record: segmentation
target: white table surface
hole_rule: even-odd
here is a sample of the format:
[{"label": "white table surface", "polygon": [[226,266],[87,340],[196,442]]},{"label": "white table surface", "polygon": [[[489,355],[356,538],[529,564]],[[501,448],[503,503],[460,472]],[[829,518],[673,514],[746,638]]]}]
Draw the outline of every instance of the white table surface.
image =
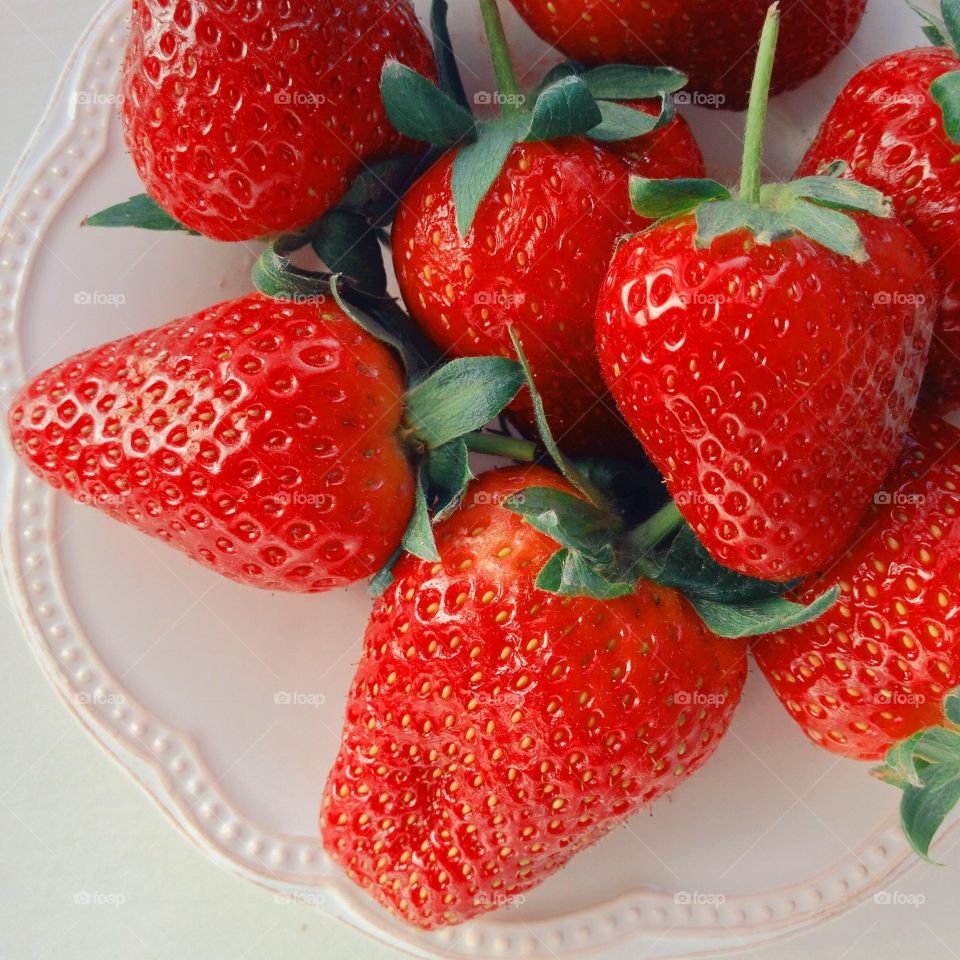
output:
[{"label": "white table surface", "polygon": [[[291,960],[394,958],[402,955],[374,944],[308,907],[276,903],[273,895],[213,867],[178,835],[139,788],[80,729],[45,682],[24,641],[5,596],[0,596],[0,889],[0,956],[5,960],[120,958],[127,960],[239,960],[246,957]],[[868,903],[839,919],[785,943],[744,954],[761,960],[798,960],[812,956],[843,960],[883,960],[905,956],[932,960],[960,958],[960,851],[954,846],[951,864],[943,868],[920,867],[898,883],[895,891],[916,905]],[[11,170],[38,119],[74,42],[99,5],[97,0],[0,0],[0,180]]]}]

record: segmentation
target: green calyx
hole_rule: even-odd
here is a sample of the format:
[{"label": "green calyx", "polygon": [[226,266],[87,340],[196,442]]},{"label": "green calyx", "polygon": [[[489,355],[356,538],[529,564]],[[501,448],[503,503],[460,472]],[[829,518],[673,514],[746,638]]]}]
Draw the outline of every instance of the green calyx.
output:
[{"label": "green calyx", "polygon": [[[924,21],[923,31],[932,44],[949,49],[956,56],[960,57],[960,0],[941,0],[939,17],[911,3],[909,5]],[[953,70],[945,73],[933,81],[930,86],[930,95],[942,111],[944,129],[951,141],[960,144],[960,70]]]},{"label": "green calyx", "polygon": [[[512,401],[525,382],[524,370],[516,360],[500,357],[469,357],[443,363],[394,300],[384,295],[374,295],[343,282],[339,275],[307,270],[293,265],[284,253],[281,240],[266,249],[253,268],[253,282],[260,293],[281,301],[315,305],[322,312],[325,304],[334,304],[368,334],[393,349],[406,370],[408,388],[404,398],[404,415],[400,435],[417,475],[414,510],[400,547],[425,560],[439,560],[431,523],[449,514],[457,506],[472,476],[467,456],[470,450],[530,463],[537,456],[536,443],[481,430]],[[400,551],[371,582],[371,591],[381,593],[391,581],[390,570]]]},{"label": "green calyx", "polygon": [[803,234],[831,251],[863,263],[867,258],[860,229],[849,213],[861,212],[880,217],[891,216],[891,206],[879,191],[840,176],[846,171],[842,163],[831,164],[822,174],[783,184],[762,184],[762,148],[770,82],[779,30],[780,10],[775,2],[769,9],[761,37],[746,123],[742,174],[739,189],[734,191],[713,180],[655,180],[639,177],[631,178],[631,200],[635,211],[659,224],[693,214],[697,225],[696,246],[707,247],[717,238],[744,229],[760,244],[767,245],[796,234]]},{"label": "green calyx", "polygon": [[641,523],[631,513],[622,492],[624,473],[634,470],[626,485],[636,493],[648,486],[639,468],[620,467],[616,471],[600,462],[571,462],[557,449],[518,336],[511,332],[518,359],[525,373],[543,445],[577,494],[544,487],[530,487],[509,497],[503,505],[559,544],[557,549],[540,572],[535,586],[548,593],[605,600],[634,594],[639,580],[647,580],[680,590],[713,633],[725,637],[745,637],[787,629],[819,618],[836,600],[840,593],[835,587],[807,606],[790,601],[783,595],[796,584],[765,582],[740,575],[718,564],[700,543],[671,500]]},{"label": "green calyx", "polygon": [[[517,143],[554,140],[571,136],[586,136],[603,143],[645,136],[674,118],[671,95],[686,84],[686,76],[671,68],[612,65],[588,69],[570,61],[553,69],[533,91],[525,94],[517,80],[495,0],[479,0],[498,85],[497,93],[477,94],[477,102],[497,103],[502,115],[492,120],[476,120],[463,96],[463,88],[451,60],[440,57],[439,52],[450,48],[437,43],[441,82],[439,86],[394,60],[385,64],[381,79],[381,92],[387,113],[396,130],[409,137],[444,149],[460,147],[454,163],[452,189],[458,229],[463,236],[470,230],[477,208],[499,174],[512,147]],[[655,116],[623,105],[620,101],[659,98],[662,106]]]},{"label": "green calyx", "polygon": [[902,829],[915,852],[929,862],[930,845],[949,814],[960,800],[960,688],[956,688],[947,695],[943,702],[944,724],[923,730],[894,745],[888,753],[885,764],[871,771],[876,777],[902,790],[900,813]]}]

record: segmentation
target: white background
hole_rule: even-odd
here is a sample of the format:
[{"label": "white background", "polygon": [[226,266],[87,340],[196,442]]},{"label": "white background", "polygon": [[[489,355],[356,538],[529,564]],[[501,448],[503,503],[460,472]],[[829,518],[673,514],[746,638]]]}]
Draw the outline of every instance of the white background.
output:
[{"label": "white background", "polygon": [[[143,792],[81,731],[43,680],[4,597],[0,597],[0,845],[0,956],[5,960],[48,958],[236,960],[240,958],[345,958],[400,957],[304,906],[277,904],[273,895],[223,872],[208,863],[172,829]],[[795,940],[745,955],[770,960],[817,956],[848,960],[909,957],[960,959],[960,911],[956,906],[960,880],[960,861],[945,868],[919,868],[900,883],[897,891],[923,901],[919,906],[868,904]],[[52,0],[0,0],[0,180],[10,171],[34,127],[74,42],[98,6],[97,0],[57,4]],[[86,897],[99,903],[77,903]]]}]

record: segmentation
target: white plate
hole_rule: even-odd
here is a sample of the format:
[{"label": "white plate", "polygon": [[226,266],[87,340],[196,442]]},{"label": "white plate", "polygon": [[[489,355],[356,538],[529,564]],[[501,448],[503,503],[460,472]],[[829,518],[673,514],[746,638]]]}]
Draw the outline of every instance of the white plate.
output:
[{"label": "white plate", "polygon": [[[896,793],[868,777],[864,767],[835,759],[807,744],[755,675],[731,732],[705,771],[526,897],[524,904],[450,931],[424,936],[399,925],[330,867],[315,836],[318,799],[338,742],[341,715],[369,604],[363,587],[316,597],[270,595],[223,581],[172,550],[50,492],[14,461],[4,441],[2,461],[3,561],[9,587],[38,661],[76,716],[210,858],[286,897],[304,899],[382,940],[422,956],[680,957],[767,942],[837,914],[885,886],[912,861],[895,821]],[[249,288],[248,270],[256,251],[177,235],[80,230],[82,216],[141,189],[121,143],[115,105],[127,3],[109,2],[85,34],[4,197],[0,227],[0,398],[5,399],[28,376],[82,348],[174,318]],[[863,62],[922,39],[917,19],[900,0],[875,0],[851,48],[821,77],[773,104],[769,127],[769,174],[786,178],[839,87]],[[691,110],[690,114],[715,176],[734,178],[739,151],[739,116]],[[455,0],[452,21],[471,90],[491,89],[473,0]],[[507,30],[517,39],[518,59],[534,76],[556,60],[509,11]]]}]

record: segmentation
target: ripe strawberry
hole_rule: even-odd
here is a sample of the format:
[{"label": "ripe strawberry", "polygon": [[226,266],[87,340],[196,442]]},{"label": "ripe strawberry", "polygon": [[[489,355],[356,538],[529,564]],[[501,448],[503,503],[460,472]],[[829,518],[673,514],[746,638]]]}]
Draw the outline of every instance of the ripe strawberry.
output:
[{"label": "ripe strawberry", "polygon": [[642,581],[634,594],[603,603],[542,592],[533,585],[539,570],[556,549],[556,543],[501,505],[507,496],[531,484],[571,492],[572,488],[547,470],[509,468],[486,473],[471,485],[460,509],[436,527],[441,559],[436,564],[405,557],[395,566],[396,582],[374,608],[347,708],[342,745],[325,790],[320,819],[325,848],[358,884],[406,921],[424,929],[462,922],[536,885],[647,802],[672,789],[708,759],[727,728],[745,679],[744,644],[711,635],[680,594]]},{"label": "ripe strawberry", "polygon": [[[627,167],[605,147],[578,137],[555,142],[515,144],[497,180],[478,208],[470,233],[459,235],[450,183],[456,152],[447,153],[413,185],[400,203],[393,230],[394,265],[401,294],[413,318],[437,345],[454,356],[513,355],[508,328],[520,331],[553,431],[564,449],[573,454],[595,452],[621,453],[633,443],[616,412],[598,367],[592,329],[599,289],[618,238],[649,223],[631,212],[629,201]],[[663,132],[688,157],[697,155],[698,167],[646,164],[665,176],[702,173],[702,163],[684,128],[675,127],[676,135]],[[511,409],[520,427],[529,435],[535,429],[529,395],[523,392]]]},{"label": "ripe strawberry", "polygon": [[[937,47],[916,48],[876,60],[854,76],[840,94],[800,166],[799,175],[816,172],[821,165],[843,159],[848,165],[848,175],[879,189],[892,200],[896,212],[921,240],[935,267],[942,290],[938,328],[935,335],[925,389],[932,403],[944,410],[960,401],[960,258],[960,219],[957,215],[960,190],[960,168],[956,129],[952,138],[945,129],[942,88],[960,69],[956,46],[960,39],[948,40],[947,28],[941,23]],[[959,9],[957,0],[946,1]]]},{"label": "ripe strawberry", "polygon": [[147,192],[170,214],[185,225],[217,240],[242,240],[299,228],[314,221],[339,200],[364,163],[416,148],[391,129],[377,87],[384,61],[393,57],[425,74],[434,75],[434,57],[408,0],[359,0],[346,4],[325,0],[313,3],[201,3],[194,0],[133,0],[131,32],[123,68],[123,121],[126,142]]},{"label": "ripe strawberry", "polygon": [[[689,74],[691,90],[704,99],[703,103],[739,109],[746,105],[752,58],[768,4],[766,0],[702,0],[692,6],[683,0],[618,0],[614,5],[601,0],[510,0],[537,34],[573,59],[588,63],[630,62],[639,63],[666,63]],[[792,89],[821,71],[847,44],[860,23],[867,0],[780,0],[786,36],[773,78],[773,93]]]},{"label": "ripe strawberry", "polygon": [[960,682],[960,609],[956,601],[960,561],[960,431],[939,419],[918,415],[896,465],[845,554],[797,590],[801,598],[821,592],[825,586],[840,585],[841,601],[817,622],[755,640],[754,657],[780,699],[806,735],[830,751],[858,760],[881,759],[894,743],[940,721],[944,696]]},{"label": "ripe strawberry", "polygon": [[[394,264],[401,294],[413,318],[436,344],[454,356],[514,355],[508,329],[513,326],[521,335],[554,433],[566,452],[622,454],[636,445],[616,412],[597,365],[592,326],[600,284],[617,239],[650,223],[634,214],[629,205],[628,177],[631,170],[661,177],[703,175],[703,158],[688,126],[677,117],[639,137],[602,135],[595,130],[611,109],[627,119],[641,117],[649,129],[664,109],[653,100],[637,100],[600,77],[570,75],[546,80],[530,112],[504,108],[506,116],[475,131],[480,143],[459,144],[439,159],[407,192],[398,209],[392,235]],[[560,84],[584,98],[566,124],[555,124],[547,135],[526,136],[540,104]],[[517,90],[497,17],[490,39],[502,91]],[[520,428],[529,433],[535,429],[529,394],[523,393],[511,408]],[[492,139],[491,126],[508,134],[495,161],[477,147]],[[662,82],[653,71],[636,71],[648,82]],[[472,192],[466,185],[481,178],[488,188]],[[552,106],[553,117],[568,107],[565,101]],[[619,103],[603,102],[603,98],[615,95]],[[463,132],[474,133],[468,117]],[[388,111],[392,102],[385,85]]]},{"label": "ripe strawberry", "polygon": [[469,405],[474,430],[513,397],[523,378],[516,363],[500,380],[504,361],[473,361],[473,369],[447,367],[405,394],[403,370],[390,352],[329,297],[286,302],[257,293],[217,305],[161,327],[86,351],[42,373],[18,392],[9,415],[14,448],[40,478],[73,497],[164,541],[233,580],[273,590],[320,591],[365,579],[382,568],[411,531],[421,537],[420,554],[435,557],[424,510],[414,511],[417,461],[444,486],[449,501],[455,502],[460,491],[431,456],[435,445],[449,451],[463,430],[434,412],[478,372],[482,375],[475,388],[486,401]]},{"label": "ripe strawberry", "polygon": [[914,407],[931,335],[934,285],[927,258],[910,231],[888,216],[880,195],[858,184],[823,176],[760,188],[759,164],[765,94],[763,82],[776,42],[776,14],[769,18],[758,62],[759,87],[750,108],[743,180],[739,198],[717,183],[634,180],[637,210],[665,221],[620,245],[600,296],[597,330],[601,367],[622,413],[663,475],[680,510],[717,561],[744,574],[780,582],[812,573],[842,549],[892,464]]}]

